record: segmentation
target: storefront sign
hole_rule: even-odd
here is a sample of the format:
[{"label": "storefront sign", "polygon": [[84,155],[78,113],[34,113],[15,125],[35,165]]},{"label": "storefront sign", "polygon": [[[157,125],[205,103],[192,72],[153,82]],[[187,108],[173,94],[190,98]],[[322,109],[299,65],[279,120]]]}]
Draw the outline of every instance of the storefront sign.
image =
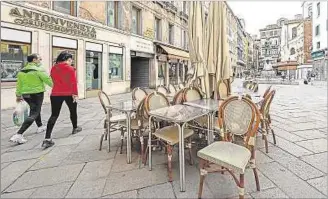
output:
[{"label": "storefront sign", "polygon": [[20,25],[31,27],[38,28],[50,31],[57,32],[81,37],[92,38],[92,39],[96,38],[96,33],[95,28],[90,26],[79,23],[49,15],[37,12],[24,9],[20,9],[16,7],[10,10],[10,16],[17,17],[14,19],[14,23]]},{"label": "storefront sign", "polygon": [[131,37],[131,50],[136,51],[149,53],[154,54],[154,47],[152,42],[151,41],[136,37]]},{"label": "storefront sign", "polygon": [[324,57],[325,53],[322,49],[321,51],[318,51],[311,53],[312,59],[319,59]]}]

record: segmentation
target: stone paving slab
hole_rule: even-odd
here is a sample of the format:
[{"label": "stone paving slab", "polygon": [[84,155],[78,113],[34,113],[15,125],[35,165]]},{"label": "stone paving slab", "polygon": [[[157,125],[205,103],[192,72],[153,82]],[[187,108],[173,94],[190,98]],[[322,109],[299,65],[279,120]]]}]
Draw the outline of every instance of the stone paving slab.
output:
[{"label": "stone paving slab", "polygon": [[[68,108],[64,106],[53,132],[55,146],[47,150],[42,150],[41,145],[44,135],[35,133],[36,127],[34,123],[25,135],[28,139],[28,143],[21,145],[13,145],[7,141],[17,130],[12,123],[11,118],[12,110],[2,110],[1,139],[1,197],[11,198],[102,198],[197,198],[199,179],[198,161],[195,148],[193,150],[194,165],[190,166],[187,161],[189,157],[186,152],[186,192],[180,192],[179,179],[178,151],[175,147],[173,158],[173,182],[169,184],[167,174],[167,156],[163,152],[157,151],[153,153],[153,170],[149,172],[148,167],[140,164],[139,154],[133,147],[131,164],[126,164],[126,140],[124,141],[123,154],[119,154],[120,138],[120,132],[111,133],[111,153],[107,152],[108,142],[104,140],[102,151],[98,151],[100,136],[103,132],[102,124],[105,114],[96,97],[91,99],[80,100],[78,105],[79,125],[83,126],[83,131],[75,135],[71,135],[72,126],[70,122]],[[273,145],[272,135],[268,135],[269,145],[269,153],[265,153],[264,142],[259,135],[256,140],[256,161],[259,172],[261,191],[256,191],[254,177],[252,171],[248,169],[245,176],[246,193],[245,198],[280,198],[295,197],[322,198],[327,197],[327,190],[326,186],[327,176],[327,90],[313,86],[309,87],[304,85],[295,86],[273,85],[277,92],[271,108],[272,126],[277,136],[277,145]],[[204,186],[203,198],[238,198],[238,191],[234,182],[230,175],[217,173],[207,175]],[[120,95],[110,96],[112,103],[119,102],[131,97],[130,93]],[[42,109],[42,117],[45,124],[50,112],[50,104],[45,104]],[[263,93],[267,85],[261,85],[259,91]]]}]

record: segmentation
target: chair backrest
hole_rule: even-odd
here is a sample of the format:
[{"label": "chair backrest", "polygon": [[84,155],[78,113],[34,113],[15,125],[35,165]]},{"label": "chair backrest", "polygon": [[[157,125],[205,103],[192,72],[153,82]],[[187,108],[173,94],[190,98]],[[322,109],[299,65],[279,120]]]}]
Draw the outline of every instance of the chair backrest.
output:
[{"label": "chair backrest", "polygon": [[145,102],[145,109],[147,113],[148,116],[151,110],[154,110],[165,107],[170,106],[169,100],[166,97],[163,93],[155,91],[156,92],[151,93],[146,97]]},{"label": "chair backrest", "polygon": [[156,91],[161,93],[165,95],[169,94],[168,93],[168,92],[167,88],[161,85],[157,87]]},{"label": "chair backrest", "polygon": [[171,84],[170,83],[168,87],[169,93],[174,94],[177,92],[176,88]]},{"label": "chair backrest", "polygon": [[265,98],[270,91],[272,86],[269,86],[265,91],[263,95],[263,98]]},{"label": "chair backrest", "polygon": [[245,143],[244,143],[246,147],[253,146],[255,145],[255,138],[260,122],[260,113],[258,109],[254,103],[249,99],[243,96],[240,100],[238,96],[232,96],[223,102],[219,108],[219,116],[218,120],[219,126],[223,133],[230,133],[233,135],[240,135],[245,136]]},{"label": "chair backrest", "polygon": [[111,104],[110,101],[110,100],[107,94],[103,91],[99,91],[98,93],[98,97],[102,106],[104,110],[105,114],[107,114],[107,110],[106,106],[109,106]]},{"label": "chair backrest", "polygon": [[270,107],[276,92],[276,90],[274,89],[270,91],[269,94],[267,94],[263,101],[263,103],[262,103],[260,108],[260,112],[264,118],[264,119],[268,118],[269,113],[270,111]]},{"label": "chair backrest", "polygon": [[147,95],[147,92],[143,89],[139,87],[135,88],[134,88],[132,92],[132,100],[136,101],[140,101],[139,102],[144,99]]},{"label": "chair backrest", "polygon": [[183,101],[185,102],[199,100],[203,98],[200,90],[196,87],[191,86],[189,87],[185,89],[184,88],[183,95]]},{"label": "chair backrest", "polygon": [[229,94],[229,92],[228,85],[225,83],[227,82],[225,82],[221,80],[221,81],[218,82],[218,93],[219,99],[224,99],[228,98]]},{"label": "chair backrest", "polygon": [[182,89],[178,91],[173,98],[173,104],[175,105],[184,103],[183,102],[184,97],[183,99],[184,92],[184,89]]},{"label": "chair backrest", "polygon": [[258,83],[255,83],[254,88],[253,86],[253,91],[256,92],[258,92]]},{"label": "chair backrest", "polygon": [[185,87],[183,83],[180,83],[179,86],[180,89],[184,89]]},{"label": "chair backrest", "polygon": [[145,108],[145,103],[146,97],[143,99],[142,99],[138,105],[137,109],[136,110],[136,118],[138,122],[138,126],[140,127],[144,127],[143,122],[144,124],[144,119],[145,121],[148,117],[148,115]]}]

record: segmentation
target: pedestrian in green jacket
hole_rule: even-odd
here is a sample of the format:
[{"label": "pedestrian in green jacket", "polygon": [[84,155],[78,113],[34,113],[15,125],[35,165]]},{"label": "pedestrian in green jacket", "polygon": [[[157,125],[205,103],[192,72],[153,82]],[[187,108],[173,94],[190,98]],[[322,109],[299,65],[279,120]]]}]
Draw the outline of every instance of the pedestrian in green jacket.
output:
[{"label": "pedestrian in green jacket", "polygon": [[28,62],[24,68],[19,72],[17,76],[16,91],[16,101],[18,102],[22,100],[26,101],[30,107],[30,112],[29,117],[26,118],[21,127],[16,134],[11,137],[10,141],[20,144],[24,144],[27,140],[23,137],[23,133],[29,128],[34,121],[35,121],[38,127],[37,132],[38,133],[44,132],[46,129],[46,127],[42,125],[41,117],[40,112],[41,114],[41,109],[44,97],[45,88],[45,84],[52,88],[53,84],[51,77],[47,74],[43,68],[40,63],[42,61],[41,57],[37,54],[32,54],[27,57]]}]

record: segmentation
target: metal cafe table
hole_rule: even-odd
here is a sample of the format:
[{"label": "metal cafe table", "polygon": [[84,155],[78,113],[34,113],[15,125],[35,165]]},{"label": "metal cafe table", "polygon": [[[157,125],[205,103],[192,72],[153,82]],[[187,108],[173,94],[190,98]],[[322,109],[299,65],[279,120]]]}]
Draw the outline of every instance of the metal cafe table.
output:
[{"label": "metal cafe table", "polygon": [[[173,123],[178,126],[179,132],[179,159],[180,187],[180,191],[184,192],[186,188],[185,183],[185,165],[184,142],[184,129],[187,123],[200,117],[207,115],[209,112],[208,110],[190,106],[184,105],[174,105],[150,111],[150,115],[149,122],[154,118],[162,120]],[[149,170],[153,169],[152,168],[152,155],[151,157],[152,150],[149,150]],[[148,140],[149,149],[151,149],[151,139]],[[149,137],[151,137],[151,124],[149,132]]]},{"label": "metal cafe table", "polygon": [[[110,109],[119,111],[125,113],[127,118],[126,120],[127,136],[127,163],[130,164],[132,160],[131,151],[131,113],[136,111],[138,104],[138,102],[134,101],[132,99],[123,102],[112,104],[106,107],[110,110]],[[107,117],[109,120],[110,116],[109,113],[111,112],[109,111],[107,111]],[[109,130],[111,129],[107,128],[109,134],[110,133]]]},{"label": "metal cafe table", "polygon": [[213,132],[214,126],[214,116],[217,111],[218,111],[219,107],[219,106],[223,101],[212,99],[200,99],[202,100],[197,100],[188,102],[184,102],[184,104],[189,106],[201,108],[209,111],[208,117],[208,144],[211,144],[214,140],[214,136]]}]

